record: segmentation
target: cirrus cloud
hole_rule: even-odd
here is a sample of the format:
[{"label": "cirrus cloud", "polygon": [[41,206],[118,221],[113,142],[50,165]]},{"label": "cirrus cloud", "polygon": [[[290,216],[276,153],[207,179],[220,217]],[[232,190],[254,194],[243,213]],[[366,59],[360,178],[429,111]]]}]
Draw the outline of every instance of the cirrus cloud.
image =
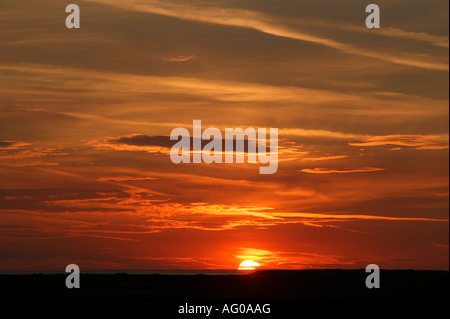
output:
[{"label": "cirrus cloud", "polygon": [[362,173],[377,172],[386,170],[383,168],[375,168],[367,167],[369,168],[351,169],[333,169],[321,168],[307,169],[303,169],[299,172],[314,174],[345,174],[358,173]]}]

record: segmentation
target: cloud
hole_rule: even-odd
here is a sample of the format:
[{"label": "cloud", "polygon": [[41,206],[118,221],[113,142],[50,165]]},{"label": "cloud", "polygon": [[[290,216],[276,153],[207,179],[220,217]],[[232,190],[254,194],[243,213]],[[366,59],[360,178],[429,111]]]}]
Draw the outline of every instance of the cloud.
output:
[{"label": "cloud", "polygon": [[396,56],[392,54],[380,53],[365,49],[360,48],[334,40],[305,33],[283,25],[274,18],[254,11],[215,7],[199,6],[169,3],[161,1],[149,0],[144,3],[134,0],[123,1],[109,0],[87,0],[90,1],[115,6],[126,10],[144,12],[163,15],[186,20],[251,29],[275,36],[313,43],[320,45],[329,47],[347,53],[420,68],[440,70],[449,70],[448,64],[442,61],[436,61],[433,57],[427,56],[425,58],[413,58],[406,56]]},{"label": "cloud", "polygon": [[[350,133],[322,130],[309,130],[294,128],[284,128],[279,131],[281,135],[295,137],[332,139],[349,141],[348,144],[354,147],[366,147],[389,146],[413,147],[419,150],[443,150],[449,148],[449,134],[431,135],[419,135],[413,134],[391,135],[371,135]],[[336,156],[312,158],[303,158],[302,161],[317,161],[339,159],[347,157],[348,156]],[[396,150],[401,150],[401,148],[392,148],[391,151]]]},{"label": "cloud", "polygon": [[[66,90],[70,88],[80,91],[80,83],[85,90],[90,91],[104,92],[151,93],[160,93],[174,95],[196,95],[212,100],[231,102],[270,101],[302,101],[307,104],[334,102],[338,99],[349,103],[359,101],[359,97],[329,91],[295,87],[284,87],[232,81],[223,81],[194,78],[165,76],[141,75],[83,69],[50,65],[34,64],[16,64],[0,65],[0,69],[15,72],[28,74],[31,78],[35,76],[35,80],[42,86],[42,77],[57,82],[52,84],[50,89],[60,88]],[[59,116],[80,118],[79,113],[51,112]],[[74,78],[80,81],[74,86]],[[42,113],[41,109],[36,111]]]},{"label": "cloud", "polygon": [[319,222],[320,220],[337,221],[366,220],[366,221],[373,220],[387,221],[422,222],[437,222],[448,223],[450,219],[446,218],[441,218],[443,219],[419,217],[418,218],[402,217],[382,216],[372,215],[367,215],[345,214],[335,214],[319,213],[321,214],[313,213],[277,213],[273,215],[281,218],[302,218],[307,220],[311,219],[312,221]]},{"label": "cloud", "polygon": [[168,57],[164,57],[163,60],[169,62],[187,62],[197,58],[197,57],[193,55],[191,56],[186,56]]},{"label": "cloud", "polygon": [[448,251],[450,246],[448,245],[443,244],[439,244],[433,243],[432,246],[439,248],[440,248],[444,249]]},{"label": "cloud", "polygon": [[[383,36],[411,40],[429,43],[433,45],[438,47],[449,48],[449,37],[430,34],[425,32],[415,32],[407,31],[397,28],[385,26],[377,30],[377,36]],[[330,28],[349,31],[369,34],[373,34],[373,30],[365,28],[361,28],[361,26],[345,23],[341,21],[328,21],[322,20],[303,19],[294,21],[297,25],[301,25],[319,27]]]},{"label": "cloud", "polygon": [[291,136],[306,137],[320,138],[339,139],[344,140],[359,139],[367,137],[367,135],[351,133],[347,133],[334,131],[322,130],[307,129],[295,128],[285,128],[280,130],[280,134],[285,135]]},{"label": "cloud", "polygon": [[[449,137],[448,134],[444,134],[440,135],[398,135],[376,136],[370,136],[363,138],[361,142],[353,142],[348,144],[352,146],[363,147],[386,146],[390,145],[410,147],[417,147],[420,149],[432,149],[437,147],[440,148],[448,148],[448,144]],[[438,145],[443,143],[447,144],[447,145]]]},{"label": "cloud", "polygon": [[36,160],[39,159],[54,156],[63,156],[68,155],[68,153],[59,148],[40,146],[29,143],[10,141],[0,141],[0,160],[1,158],[0,166],[9,167],[20,167],[43,166],[57,166],[60,164],[54,162],[42,160]]},{"label": "cloud", "polygon": [[103,182],[107,182],[111,181],[115,182],[134,181],[147,181],[158,180],[158,178],[154,177],[142,177],[124,176],[120,176],[118,177],[107,177],[99,178],[98,181]]},{"label": "cloud", "polygon": [[[0,110],[6,114],[11,113],[17,113],[30,116],[34,118],[55,120],[59,122],[62,121],[67,121],[71,122],[78,121],[81,119],[76,115],[72,115],[62,112],[57,112],[43,109],[35,108],[30,108],[18,106],[12,107],[2,107]],[[52,94],[57,94],[57,91]]]},{"label": "cloud", "polygon": [[429,145],[427,146],[423,146],[416,148],[419,150],[442,150],[449,149],[449,145]]},{"label": "cloud", "polygon": [[[153,76],[101,71],[35,64],[16,64],[14,65],[0,65],[0,69],[17,73],[21,78],[26,74],[27,83],[31,81],[41,86],[50,81],[51,100],[55,98],[53,91],[58,91],[62,98],[73,99],[73,95],[83,89],[85,98],[102,99],[109,95],[117,96],[128,110],[131,98],[135,104],[149,104],[149,99],[170,96],[179,104],[185,103],[187,97],[194,99],[200,99],[201,105],[210,104],[214,101],[226,104],[221,114],[226,114],[218,119],[221,123],[210,123],[210,125],[220,129],[225,128],[223,121],[235,123],[235,113],[237,103],[275,103],[289,112],[305,112],[307,118],[316,121],[324,112],[338,118],[347,115],[362,117],[366,120],[375,117],[391,115],[400,120],[413,117],[417,119],[440,117],[448,114],[448,101],[437,100],[406,94],[397,94],[393,97],[380,94],[347,94],[331,91],[289,86],[282,86],[193,78]],[[78,112],[59,111],[55,116],[63,116],[96,122],[115,124],[158,127],[189,127],[192,123],[192,116],[189,123],[173,123],[166,117],[161,121],[154,120],[150,122],[134,117],[127,117],[121,112],[119,117],[117,112],[107,116],[103,113],[92,111],[90,115]],[[307,136],[327,136],[334,138],[356,140],[365,139],[367,135],[319,129],[304,129],[284,127],[280,125],[280,135]],[[262,114],[255,115],[246,109],[246,113],[239,112],[249,121],[266,121]],[[19,89],[14,93],[21,96],[33,94],[28,86]],[[214,118],[210,108],[199,106],[210,118]],[[187,111],[177,110],[177,117],[188,117]],[[155,112],[151,115],[161,118],[161,112]],[[199,111],[198,106],[191,105],[195,110]],[[8,88],[4,94],[12,94]],[[138,111],[144,111],[139,106]],[[147,107],[145,112],[149,112]]]},{"label": "cloud", "polygon": [[427,42],[439,47],[449,48],[449,36],[442,36],[432,35],[425,32],[411,32],[403,30],[396,28],[391,28],[380,28],[380,34],[385,36],[406,39],[411,39],[411,40]]},{"label": "cloud", "polygon": [[238,248],[238,252],[236,258],[242,261],[248,260],[252,260],[260,263],[262,267],[274,269],[302,269],[328,267],[331,265],[351,265],[355,263],[352,261],[345,261],[343,256],[312,253],[277,251],[273,251],[261,249],[247,248]]},{"label": "cloud", "polygon": [[0,152],[4,150],[16,150],[23,147],[31,145],[30,143],[19,142],[15,141],[0,141]]},{"label": "cloud", "polygon": [[[212,262],[213,260],[212,258],[204,257],[163,257],[141,256],[126,257],[128,258],[147,261],[158,262],[162,265],[167,268],[186,269],[218,269],[223,268],[223,266]],[[180,272],[175,272],[178,274]]]},{"label": "cloud", "polygon": [[[179,140],[172,141],[169,136],[149,136],[141,134],[134,134],[127,136],[112,139],[94,140],[87,143],[98,149],[110,149],[118,151],[125,151],[144,152],[155,155],[170,155],[172,148]],[[227,150],[227,141],[224,137],[220,140],[222,148],[221,151],[215,150],[210,153],[221,154],[223,162],[225,164],[225,156],[232,153],[236,157],[238,154],[237,146],[243,143],[243,151],[239,155],[247,156],[251,154],[258,154],[259,150],[259,144],[257,140],[248,140],[247,138],[237,137],[233,141],[229,140],[232,144],[232,151]],[[292,162],[300,159],[308,152],[302,151],[302,147],[286,140],[278,140],[277,160],[280,162]],[[201,147],[201,153],[210,155],[203,149],[212,141],[200,139],[199,144]],[[194,143],[199,139],[190,137],[190,143],[191,149],[190,154],[192,155],[197,151],[193,151]],[[246,163],[253,164],[259,164],[259,157],[256,155],[256,162],[245,160]],[[266,150],[270,149],[270,139],[266,139]],[[227,135],[223,131],[222,136]],[[255,152],[252,151],[254,147]]]},{"label": "cloud", "polygon": [[[99,148],[109,148],[117,150],[134,151],[144,151],[150,153],[170,154],[170,149],[179,141],[170,139],[170,136],[150,136],[139,134],[134,134],[132,135],[111,139],[96,141],[92,141],[88,144],[94,145]],[[258,145],[256,140],[243,139],[239,137],[232,141],[228,140],[233,143],[233,151],[236,151],[238,142],[244,143],[244,153],[249,153],[250,145],[253,145],[258,153]],[[298,155],[298,147],[289,143],[288,145],[279,147],[279,154],[290,155],[294,153]],[[191,150],[195,142],[199,140],[202,149],[211,141],[190,137]],[[225,154],[227,140],[223,138],[221,139],[222,149],[222,153]],[[224,136],[226,132],[222,132],[222,136]],[[270,146],[270,142],[268,139],[267,142]]]},{"label": "cloud", "polygon": [[169,137],[154,137],[143,135],[133,135],[112,139],[94,140],[89,142],[88,144],[91,145],[100,150],[109,149],[117,151],[123,151],[146,152],[152,154],[157,154],[170,155],[170,149],[174,142],[170,141]]},{"label": "cloud", "polygon": [[0,159],[15,159],[36,158],[40,158],[50,156],[60,156],[69,155],[65,151],[59,148],[55,148],[42,146],[34,146],[31,144],[24,143],[18,144],[20,143],[16,143],[8,148],[4,149],[0,149]]},{"label": "cloud", "polygon": [[141,135],[137,134],[135,135],[128,136],[117,138],[118,139],[109,140],[109,142],[114,143],[123,144],[133,146],[157,146],[165,148],[171,148],[176,142],[170,140],[170,136],[153,136]]},{"label": "cloud", "polygon": [[0,141],[0,148],[9,148],[14,145],[16,144],[16,142],[6,141]]},{"label": "cloud", "polygon": [[386,169],[380,168],[374,168],[368,167],[370,168],[352,169],[345,169],[337,170],[324,168],[304,169],[303,169],[299,172],[314,174],[342,174],[361,173],[376,172],[380,171],[384,171]]},{"label": "cloud", "polygon": [[[27,220],[30,222],[35,221],[30,225],[45,225],[47,234],[66,232],[72,235],[98,235],[105,236],[139,234],[149,234],[166,230],[185,229],[216,231],[223,231],[248,227],[265,228],[279,225],[296,224],[301,224],[312,227],[337,227],[329,224],[339,222],[366,221],[436,222],[448,222],[448,219],[443,219],[419,217],[402,217],[356,214],[336,213],[281,212],[269,206],[260,206],[230,205],[206,203],[178,203],[168,199],[164,200],[143,192],[111,192],[91,194],[89,198],[82,198],[77,194],[70,194],[71,198],[54,198],[54,196],[41,200],[39,212],[23,210],[1,209],[2,213],[9,216],[10,222]],[[303,190],[302,196],[317,196]],[[101,218],[108,212],[108,223]],[[17,203],[24,200],[20,198],[16,198]],[[284,194],[292,197],[299,194]],[[198,183],[205,184],[205,180]]]},{"label": "cloud", "polygon": [[343,156],[327,156],[319,157],[311,158],[313,157],[307,158],[303,158],[300,160],[305,161],[311,161],[315,162],[320,161],[329,161],[343,159],[350,157],[346,155],[341,155]]},{"label": "cloud", "polygon": [[52,162],[36,161],[23,162],[18,161],[20,162],[0,162],[0,166],[14,167],[18,167],[37,166],[58,166],[61,164]]}]

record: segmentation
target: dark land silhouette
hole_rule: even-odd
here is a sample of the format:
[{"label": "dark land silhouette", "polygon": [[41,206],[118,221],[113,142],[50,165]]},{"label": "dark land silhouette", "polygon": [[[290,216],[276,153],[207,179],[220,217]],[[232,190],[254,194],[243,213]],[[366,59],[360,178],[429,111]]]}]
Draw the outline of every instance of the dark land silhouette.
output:
[{"label": "dark land silhouette", "polygon": [[367,289],[365,282],[368,275],[364,270],[303,270],[301,271],[261,271],[246,275],[143,275],[117,274],[113,275],[81,274],[81,289],[67,289],[65,283],[66,275],[61,274],[55,275],[34,274],[30,275],[0,275],[0,286],[3,293],[3,299],[128,299],[163,300],[288,300],[331,299],[414,299],[449,300],[449,271],[434,271],[382,270],[381,275],[381,289]]}]

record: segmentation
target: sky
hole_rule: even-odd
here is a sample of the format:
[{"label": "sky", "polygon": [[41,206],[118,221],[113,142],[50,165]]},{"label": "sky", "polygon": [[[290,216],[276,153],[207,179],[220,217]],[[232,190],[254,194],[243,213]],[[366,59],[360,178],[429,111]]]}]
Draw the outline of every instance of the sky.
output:
[{"label": "sky", "polygon": [[[371,263],[387,269],[449,269],[449,75],[448,0],[421,0],[313,0],[73,0],[81,9],[81,29],[66,29],[65,1],[1,0],[0,5],[0,271],[31,271],[64,270],[67,264],[78,264],[82,270],[159,269],[236,269],[243,260],[255,260],[265,269],[364,268]],[[178,126],[192,130],[193,120],[201,120],[204,128],[279,128],[279,169],[275,175],[260,175],[258,164],[173,164],[170,159],[170,132]],[[381,7],[381,29],[367,29],[365,7],[372,1]]]}]

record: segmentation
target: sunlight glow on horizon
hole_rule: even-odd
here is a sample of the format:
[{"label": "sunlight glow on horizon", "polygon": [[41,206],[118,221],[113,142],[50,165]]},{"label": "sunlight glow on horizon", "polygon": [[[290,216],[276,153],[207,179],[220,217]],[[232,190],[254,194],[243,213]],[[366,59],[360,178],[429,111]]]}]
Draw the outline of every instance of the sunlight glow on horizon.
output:
[{"label": "sunlight glow on horizon", "polygon": [[243,262],[242,262],[239,267],[238,269],[242,271],[248,271],[255,270],[261,266],[259,263],[251,260],[247,260]]}]

